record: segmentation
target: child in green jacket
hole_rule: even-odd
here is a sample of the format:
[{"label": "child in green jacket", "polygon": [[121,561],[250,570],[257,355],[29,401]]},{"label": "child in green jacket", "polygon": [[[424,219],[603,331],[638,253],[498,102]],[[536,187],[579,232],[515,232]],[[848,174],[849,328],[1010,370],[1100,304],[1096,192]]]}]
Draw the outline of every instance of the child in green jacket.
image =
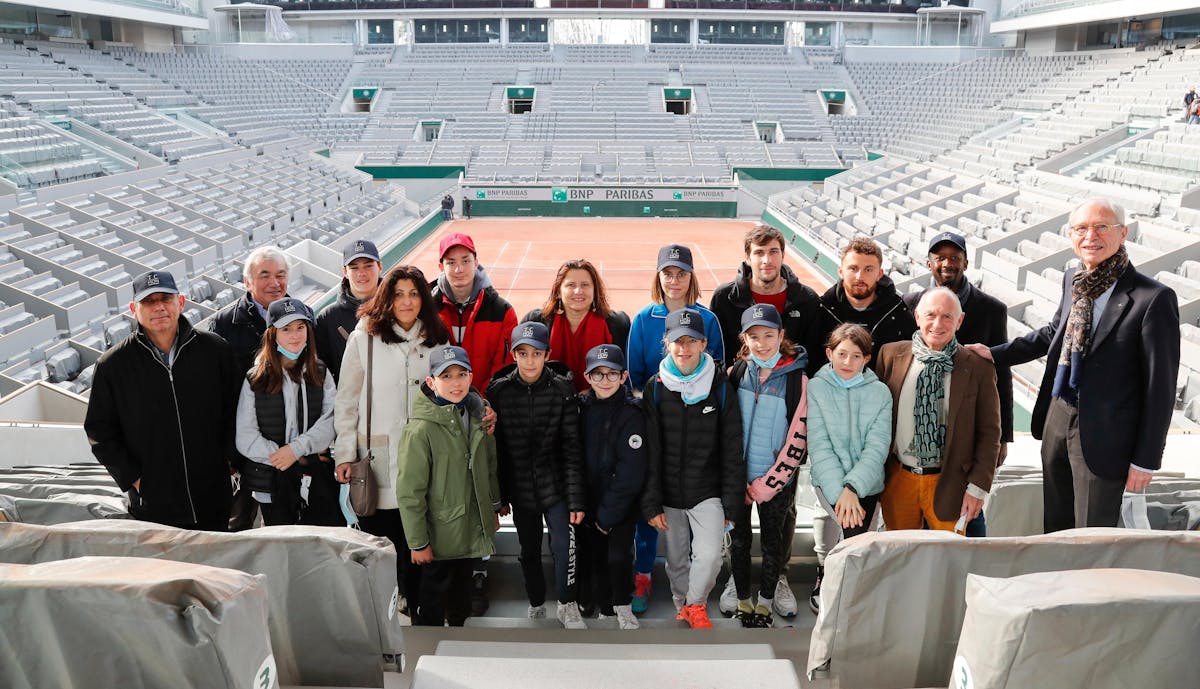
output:
[{"label": "child in green jacket", "polygon": [[422,567],[421,584],[413,621],[415,625],[442,626],[450,612],[450,626],[462,626],[466,616],[457,612],[470,597],[471,559],[494,554],[494,535],[499,525],[500,496],[494,438],[483,431],[480,395],[471,388],[471,364],[463,348],[443,344],[430,352],[430,373],[413,405],[413,412],[399,440],[397,494],[401,519],[413,563]]}]

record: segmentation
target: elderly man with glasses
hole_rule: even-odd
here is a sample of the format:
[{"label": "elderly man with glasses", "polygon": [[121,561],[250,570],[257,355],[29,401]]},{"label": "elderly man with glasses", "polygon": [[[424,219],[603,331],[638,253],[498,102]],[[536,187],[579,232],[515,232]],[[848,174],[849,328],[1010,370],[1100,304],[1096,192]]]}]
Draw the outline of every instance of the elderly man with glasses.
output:
[{"label": "elderly man with glasses", "polygon": [[1175,292],[1135,269],[1123,245],[1128,234],[1123,208],[1105,199],[1089,199],[1071,211],[1066,231],[1081,265],[1066,272],[1060,305],[1053,322],[1009,343],[996,346],[971,345],[970,349],[1000,365],[1013,366],[1047,355],[1047,363],[1032,416],[1032,433],[1042,441],[1044,496],[1044,525],[1046,533],[1076,527],[1112,527],[1118,524],[1123,491],[1143,491],[1160,464],[1174,405],[1176,379],[1180,356],[1180,317]]}]

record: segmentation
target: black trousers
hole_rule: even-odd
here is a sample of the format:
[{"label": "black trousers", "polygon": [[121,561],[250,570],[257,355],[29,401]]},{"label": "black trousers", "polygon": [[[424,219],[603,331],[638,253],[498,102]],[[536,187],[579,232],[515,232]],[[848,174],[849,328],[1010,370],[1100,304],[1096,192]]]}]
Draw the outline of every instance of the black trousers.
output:
[{"label": "black trousers", "polygon": [[1048,533],[1073,528],[1118,526],[1126,479],[1101,478],[1092,473],[1084,458],[1078,428],[1078,409],[1055,397],[1050,404],[1043,432],[1042,448],[1044,516],[1044,532]]},{"label": "black trousers", "polygon": [[228,531],[241,531],[251,529],[259,512],[259,503],[252,496],[252,491],[240,488],[233,495],[233,500],[231,512],[227,522]]},{"label": "black trousers", "polygon": [[602,614],[613,615],[612,607],[630,605],[634,586],[633,549],[633,538],[636,522],[632,520],[614,526],[607,535],[599,531],[593,522],[576,527],[579,562],[578,573],[578,597],[584,608],[597,608]]},{"label": "black trousers", "polygon": [[422,567],[413,564],[398,509],[377,510],[371,517],[360,517],[359,524],[362,529],[369,534],[389,538],[394,545],[397,553],[397,577],[401,594],[405,595],[409,602],[410,610],[414,602],[419,599],[422,582]]},{"label": "black trousers", "polygon": [[524,508],[513,505],[513,521],[516,528],[521,551],[520,560],[527,594],[530,605],[536,606],[544,604],[546,597],[546,583],[542,565],[543,518],[549,537],[549,542],[554,564],[557,600],[564,603],[575,601],[576,585],[576,556],[575,527],[569,523],[569,515],[566,503],[561,501],[544,510]]},{"label": "black trousers", "polygon": [[[415,599],[416,610],[412,623],[417,626],[442,626],[446,623],[453,627],[462,626],[467,616],[461,612],[469,609],[470,585],[472,573],[471,559],[455,559],[451,560],[436,560],[420,567],[421,573],[421,587],[419,597]],[[413,600],[410,596],[410,607],[414,605]]]},{"label": "black trousers", "polygon": [[[794,529],[794,516],[789,519],[789,512],[794,515],[796,484],[794,479],[772,499],[758,505],[762,558],[759,587],[759,596],[768,599],[773,598],[778,580],[782,572],[786,557],[789,552]],[[739,599],[743,600],[749,598],[752,592],[750,579],[751,565],[751,548],[753,537],[751,526],[751,505],[741,505],[739,511],[726,519],[735,523],[730,536],[730,565]]]}]

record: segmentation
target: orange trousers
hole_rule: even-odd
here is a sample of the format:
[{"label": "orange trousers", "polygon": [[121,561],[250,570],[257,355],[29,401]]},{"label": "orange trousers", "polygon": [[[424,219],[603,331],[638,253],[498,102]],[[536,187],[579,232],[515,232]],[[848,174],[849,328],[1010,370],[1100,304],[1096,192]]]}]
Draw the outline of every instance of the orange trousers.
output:
[{"label": "orange trousers", "polygon": [[885,488],[880,498],[880,503],[883,517],[887,530],[891,531],[904,529],[922,529],[925,524],[931,529],[953,531],[956,521],[943,521],[937,518],[933,506],[934,494],[940,474],[926,475],[917,475],[903,469],[895,461],[887,464]]}]

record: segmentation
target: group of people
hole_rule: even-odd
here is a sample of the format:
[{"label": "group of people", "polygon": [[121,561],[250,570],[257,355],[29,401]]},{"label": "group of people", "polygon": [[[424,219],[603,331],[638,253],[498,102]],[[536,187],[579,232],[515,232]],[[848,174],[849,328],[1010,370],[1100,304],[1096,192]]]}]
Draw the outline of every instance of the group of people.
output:
[{"label": "group of people", "polygon": [[[1009,343],[1006,306],[967,280],[969,255],[964,237],[947,231],[931,238],[928,256],[931,285],[903,296],[883,271],[883,252],[870,238],[856,238],[842,250],[837,283],[819,297],[786,266],[786,239],[777,229],[757,224],[743,239],[745,259],[735,279],[718,287],[704,307],[689,247],[675,244],[661,248],[647,306],[632,318],[610,307],[599,270],[582,258],[562,264],[544,305],[520,319],[491,284],[470,236],[452,232],[440,241],[437,279],[408,264],[386,270],[373,243],[359,240],[346,247],[340,297],[318,315],[287,293],[288,264],[277,248],[258,248],[245,261],[246,295],[213,318],[212,332],[196,331],[182,314],[185,300],[169,272],[146,272],[133,284],[136,332],[99,359],[85,427],[95,455],[129,496],[133,516],[183,527],[216,530],[248,528],[259,509],[265,524],[358,525],[395,543],[402,589],[415,624],[456,625],[487,610],[487,563],[501,515],[513,515],[531,617],[546,617],[547,584],[541,568],[543,526],[549,535],[559,622],[577,629],[590,614],[613,615],[622,629],[635,628],[648,602],[659,535],[665,540],[667,580],[680,618],[696,629],[711,626],[706,605],[722,565],[724,533],[729,532],[730,578],[719,607],[750,627],[771,626],[772,614],[796,615],[796,600],[787,579],[799,485],[813,486],[818,572],[809,605],[817,611],[825,554],[839,542],[885,524],[888,529],[940,529],[985,536],[982,507],[1012,435],[1012,366],[1048,355],[1031,427],[1043,443],[1046,531],[1117,524],[1123,490],[1143,490],[1161,461],[1179,361],[1179,319],[1175,293],[1134,269],[1122,244],[1128,232],[1120,206],[1095,198],[1073,209],[1066,230],[1081,264],[1065,275],[1062,302],[1053,322]],[[338,491],[358,459],[368,460],[379,490],[372,514],[346,513]],[[751,581],[752,509],[758,509],[762,563],[759,580]]]}]

